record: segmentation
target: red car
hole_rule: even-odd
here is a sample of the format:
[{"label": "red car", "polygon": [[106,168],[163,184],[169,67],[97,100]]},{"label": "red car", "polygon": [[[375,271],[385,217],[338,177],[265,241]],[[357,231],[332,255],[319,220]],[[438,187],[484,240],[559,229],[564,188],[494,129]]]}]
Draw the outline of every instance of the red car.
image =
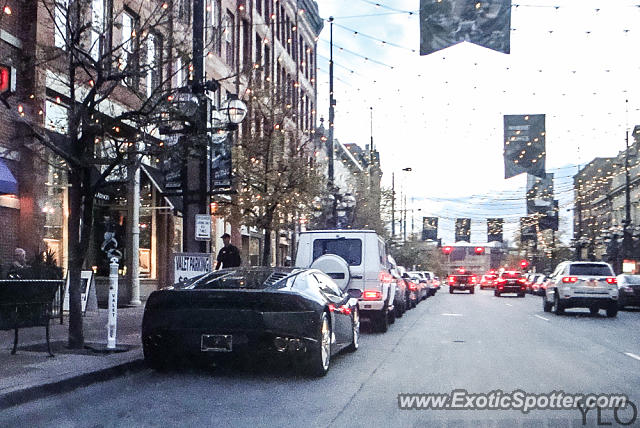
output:
[{"label": "red car", "polygon": [[486,274],[481,277],[480,283],[480,287],[481,289],[490,288],[494,288],[495,286],[495,280],[497,279],[497,275],[495,274]]}]

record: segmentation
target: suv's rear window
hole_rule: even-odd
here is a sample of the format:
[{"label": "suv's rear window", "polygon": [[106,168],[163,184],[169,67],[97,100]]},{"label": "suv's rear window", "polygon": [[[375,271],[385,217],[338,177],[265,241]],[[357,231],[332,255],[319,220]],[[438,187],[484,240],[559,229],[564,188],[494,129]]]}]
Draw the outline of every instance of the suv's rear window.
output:
[{"label": "suv's rear window", "polygon": [[359,239],[350,239],[338,238],[336,239],[315,239],[313,245],[313,260],[314,260],[325,254],[334,254],[343,258],[351,266],[357,266],[361,264],[362,258],[362,241]]},{"label": "suv's rear window", "polygon": [[613,276],[613,272],[611,272],[610,266],[599,264],[591,264],[585,263],[583,264],[574,264],[570,265],[569,275],[584,276],[582,275],[605,276]]}]

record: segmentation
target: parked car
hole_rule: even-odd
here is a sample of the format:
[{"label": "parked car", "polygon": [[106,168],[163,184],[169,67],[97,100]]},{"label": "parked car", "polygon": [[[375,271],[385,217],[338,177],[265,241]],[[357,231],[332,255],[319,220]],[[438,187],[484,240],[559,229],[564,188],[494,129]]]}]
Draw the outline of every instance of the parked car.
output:
[{"label": "parked car", "polygon": [[410,289],[416,293],[416,304],[420,303],[420,302],[426,298],[428,290],[427,286],[424,282],[420,282],[420,278],[413,277],[407,272],[406,268],[402,266],[398,266],[398,270],[400,274],[407,284]]},{"label": "parked car", "polygon": [[408,273],[411,275],[415,275],[419,277],[422,281],[426,282],[428,292],[427,297],[434,295],[439,287],[439,282],[436,282],[433,272],[429,271],[413,271]]},{"label": "parked car", "polygon": [[617,276],[617,283],[619,292],[618,301],[618,307],[623,308],[627,306],[640,306],[640,275],[621,274]]},{"label": "parked car", "polygon": [[332,355],[343,350],[354,351],[358,349],[360,322],[357,299],[363,294],[360,289],[341,289],[333,279],[317,269],[275,268],[229,268],[209,273],[170,288],[152,292],[145,304],[142,326],[142,340],[145,362],[154,369],[167,369],[177,357],[191,359],[214,359],[237,354],[276,354],[288,356],[301,363],[308,373],[315,376],[324,376],[329,369]]},{"label": "parked car", "polygon": [[576,262],[566,261],[559,264],[551,276],[551,281],[547,284],[547,288],[543,297],[543,311],[548,312],[552,311],[558,315],[563,314],[566,308],[589,308],[590,312],[595,315],[601,309],[605,309],[608,317],[616,317],[618,310],[618,290],[617,279],[610,265],[604,262]]},{"label": "parked car", "polygon": [[533,286],[538,280],[538,279],[543,275],[538,273],[535,273],[528,275],[524,278],[526,278],[525,284],[527,293],[533,293]]},{"label": "parked car", "polygon": [[394,309],[396,282],[388,274],[388,262],[385,244],[375,231],[365,230],[315,230],[300,233],[298,243],[295,266],[306,268],[311,267],[323,257],[329,255],[336,255],[343,259],[347,268],[347,272],[343,274],[343,267],[333,259],[327,259],[336,266],[336,270],[320,269],[333,277],[333,273],[339,275],[349,275],[350,279],[349,288],[359,289],[363,292],[359,302],[360,315],[369,319],[377,331],[386,332],[391,321],[395,314]]},{"label": "parked car", "polygon": [[517,293],[518,297],[525,297],[526,285],[526,278],[518,271],[502,271],[496,280],[496,286],[494,292],[494,294],[497,298],[506,293]]},{"label": "parked car", "polygon": [[405,312],[415,306],[414,302],[416,298],[415,292],[411,291],[407,286],[407,284],[401,276],[397,269],[397,264],[391,255],[387,256],[389,267],[389,272],[396,284],[396,291],[394,295],[394,309],[395,317],[398,318],[402,317]]},{"label": "parked car", "polygon": [[531,285],[531,293],[535,295],[542,295],[544,292],[545,288],[543,288],[544,284],[546,283],[547,277],[546,275],[542,274],[541,274],[536,278],[535,282]]},{"label": "parked car", "polygon": [[421,292],[422,299],[424,300],[431,296],[431,289],[430,285],[431,281],[428,281],[423,277],[419,275],[409,273],[409,277],[412,281],[417,283],[420,288]]}]

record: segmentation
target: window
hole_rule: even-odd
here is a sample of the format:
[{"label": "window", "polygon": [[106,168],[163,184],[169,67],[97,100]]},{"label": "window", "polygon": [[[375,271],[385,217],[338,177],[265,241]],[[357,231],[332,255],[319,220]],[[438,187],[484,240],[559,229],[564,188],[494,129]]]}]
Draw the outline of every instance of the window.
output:
[{"label": "window", "polygon": [[69,112],[67,107],[50,100],[45,100],[45,128],[52,131],[62,134],[66,134],[68,131],[68,116]]},{"label": "window", "polygon": [[54,6],[54,46],[58,48],[66,49],[67,25],[68,0],[56,0]]},{"label": "window", "polygon": [[334,238],[336,239],[316,239],[313,243],[313,258],[314,260],[325,254],[334,254],[343,258],[351,266],[357,266],[361,264],[362,260],[362,241],[358,239]]},{"label": "window", "polygon": [[121,32],[122,48],[122,55],[119,61],[119,68],[121,71],[128,70],[130,75],[125,78],[125,82],[126,84],[135,88],[137,80],[134,77],[138,68],[137,58],[136,54],[137,50],[136,48],[138,28],[138,19],[132,14],[125,11],[122,16],[122,28]]},{"label": "window", "polygon": [[235,66],[235,30],[234,32],[235,24],[235,16],[229,11],[227,11],[226,20],[224,26],[225,54],[226,63],[231,66]]},{"label": "window", "polygon": [[331,301],[341,298],[342,294],[339,288],[331,278],[325,275],[315,273],[311,275],[313,275],[319,283],[319,287],[322,292],[328,295]]},{"label": "window", "polygon": [[221,7],[221,0],[209,0],[207,11],[207,18],[208,25],[205,26],[206,36],[207,43],[211,46],[214,52],[219,56],[221,52],[221,13],[220,15]]},{"label": "window", "polygon": [[92,0],[91,25],[91,39],[90,52],[91,56],[95,61],[99,60],[103,52],[104,28],[104,4],[103,0]]},{"label": "window", "polygon": [[580,264],[574,264],[570,265],[569,275],[584,276],[614,276],[609,266],[601,264],[582,263]]},{"label": "window", "polygon": [[149,98],[161,85],[162,74],[161,65],[161,39],[159,35],[151,33],[147,36],[146,51],[146,64],[147,68],[146,79],[146,94]]}]

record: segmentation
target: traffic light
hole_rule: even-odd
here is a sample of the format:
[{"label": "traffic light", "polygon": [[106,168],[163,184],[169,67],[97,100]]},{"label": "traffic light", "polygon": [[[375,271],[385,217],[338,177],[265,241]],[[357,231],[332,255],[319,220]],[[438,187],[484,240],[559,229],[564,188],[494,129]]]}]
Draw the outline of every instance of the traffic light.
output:
[{"label": "traffic light", "polygon": [[526,260],[524,259],[520,261],[520,266],[523,270],[525,269],[529,266],[529,262]]},{"label": "traffic light", "polygon": [[476,255],[480,255],[484,254],[485,250],[485,248],[483,247],[475,247],[475,249],[474,250]]},{"label": "traffic light", "polygon": [[449,246],[444,246],[446,247],[442,247],[442,251],[444,253],[442,254],[449,255],[452,253],[453,249],[453,247]]}]

